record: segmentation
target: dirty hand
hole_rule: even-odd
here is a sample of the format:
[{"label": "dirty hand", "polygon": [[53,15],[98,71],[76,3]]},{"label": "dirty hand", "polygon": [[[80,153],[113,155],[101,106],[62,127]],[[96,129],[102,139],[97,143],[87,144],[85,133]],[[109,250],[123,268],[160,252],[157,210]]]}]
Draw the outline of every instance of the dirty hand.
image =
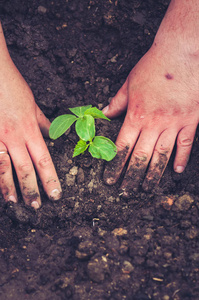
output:
[{"label": "dirty hand", "polygon": [[35,171],[36,170],[42,182],[44,188],[49,198],[56,200],[60,198],[61,194],[61,188],[53,163],[46,145],[43,139],[41,132],[48,136],[50,123],[35,103],[33,95],[27,84],[13,63],[8,53],[1,27],[0,28],[0,55],[1,53],[0,62],[0,130],[0,189],[6,201],[10,201],[17,202],[17,196],[12,171],[12,163],[16,172],[23,198],[26,204],[36,208],[41,207],[41,201]]},{"label": "dirty hand", "polygon": [[[174,168],[175,172],[180,173],[185,169],[189,158],[196,129],[198,124],[199,110],[199,58],[198,51],[195,55],[195,43],[191,41],[191,34],[187,43],[181,38],[180,42],[174,33],[171,39],[165,38],[164,29],[166,22],[164,22],[161,28],[163,36],[158,34],[151,48],[132,70],[125,83],[112,100],[109,106],[103,110],[106,116],[110,118],[118,116],[127,109],[127,113],[122,127],[117,138],[116,143],[118,153],[112,162],[108,163],[105,169],[104,176],[105,182],[110,185],[115,183],[118,179],[127,160],[130,157],[128,168],[124,177],[121,187],[123,195],[127,197],[137,191],[141,183],[144,190],[148,191],[158,184],[166,167],[176,141],[177,148],[174,163]],[[182,35],[185,40],[187,35]]]}]

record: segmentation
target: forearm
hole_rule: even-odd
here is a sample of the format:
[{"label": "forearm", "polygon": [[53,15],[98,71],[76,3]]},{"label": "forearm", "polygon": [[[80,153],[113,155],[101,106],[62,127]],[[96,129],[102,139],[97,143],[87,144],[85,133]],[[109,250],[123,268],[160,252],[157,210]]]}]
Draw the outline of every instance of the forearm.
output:
[{"label": "forearm", "polygon": [[177,35],[180,43],[190,43],[190,50],[193,49],[195,50],[198,45],[197,40],[198,42],[199,36],[199,0],[171,0],[169,7],[156,36],[156,40],[162,43],[166,42],[165,38],[169,34],[171,38],[176,39]]},{"label": "forearm", "polygon": [[9,54],[5,39],[2,26],[0,21],[0,68],[1,68],[9,62],[11,61],[11,58]]}]

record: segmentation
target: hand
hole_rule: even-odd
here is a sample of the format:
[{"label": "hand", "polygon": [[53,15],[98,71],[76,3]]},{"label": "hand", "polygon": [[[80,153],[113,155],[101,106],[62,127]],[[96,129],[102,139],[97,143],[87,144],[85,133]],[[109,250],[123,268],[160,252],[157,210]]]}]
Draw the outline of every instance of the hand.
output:
[{"label": "hand", "polygon": [[122,127],[117,138],[116,143],[118,153],[114,159],[107,166],[104,173],[104,179],[107,184],[114,184],[118,179],[127,160],[130,156],[129,164],[121,186],[123,196],[127,197],[138,190],[143,181],[143,189],[148,191],[158,184],[166,167],[175,143],[177,143],[177,149],[174,162],[174,170],[179,173],[182,173],[187,164],[190,154],[196,128],[198,124],[199,108],[199,93],[198,89],[199,83],[199,79],[198,58],[188,53],[187,49],[179,49],[178,44],[173,40],[171,43],[161,44],[155,41],[152,47],[138,63],[131,72],[126,81],[108,106],[103,111],[107,117],[112,118],[122,114],[127,108],[127,113]]},{"label": "hand", "polygon": [[17,196],[12,173],[12,163],[15,169],[23,198],[26,204],[38,209],[41,205],[41,201],[35,172],[35,168],[42,182],[44,188],[49,198],[56,200],[61,197],[61,187],[50,155],[42,136],[41,131],[47,136],[50,123],[36,104],[32,92],[8,55],[5,55],[0,65],[0,154],[0,188],[4,198],[7,201],[17,202]]}]

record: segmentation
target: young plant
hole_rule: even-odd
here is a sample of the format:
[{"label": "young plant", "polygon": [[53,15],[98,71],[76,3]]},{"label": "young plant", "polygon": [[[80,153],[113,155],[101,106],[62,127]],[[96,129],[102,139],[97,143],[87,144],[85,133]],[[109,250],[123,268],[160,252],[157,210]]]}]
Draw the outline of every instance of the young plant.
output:
[{"label": "young plant", "polygon": [[69,129],[71,125],[75,122],[75,128],[76,132],[79,137],[79,140],[74,149],[73,157],[74,157],[83,153],[88,149],[91,155],[96,158],[101,159],[108,161],[112,160],[116,156],[117,150],[115,144],[109,139],[105,137],[101,136],[95,136],[95,119],[101,118],[110,121],[100,110],[95,107],[92,107],[92,105],[87,105],[89,106],[84,106],[72,108],[68,109],[74,114],[65,114],[58,117],[54,119],[50,127],[49,134],[50,138],[55,139],[59,138],[63,134]]}]

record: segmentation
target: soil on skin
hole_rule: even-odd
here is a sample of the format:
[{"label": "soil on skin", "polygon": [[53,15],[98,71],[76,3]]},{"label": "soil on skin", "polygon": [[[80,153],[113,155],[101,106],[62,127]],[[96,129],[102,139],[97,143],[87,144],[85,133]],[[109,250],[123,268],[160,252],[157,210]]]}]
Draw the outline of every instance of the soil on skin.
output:
[{"label": "soil on skin", "polygon": [[[198,195],[199,143],[196,135],[190,161],[184,173],[179,175],[173,172],[171,159],[158,188],[151,193],[145,193],[141,190],[126,199],[121,198],[118,191],[121,181],[113,186],[106,186],[103,181],[104,162],[92,159],[87,155],[72,159],[72,152],[77,139],[72,128],[70,132],[54,142],[46,140],[63,187],[63,200],[53,203],[47,199],[40,184],[43,205],[39,211],[25,207],[21,199],[19,205],[0,203],[0,300],[28,299],[33,300],[49,300],[72,299],[76,300],[103,299],[115,300],[128,299],[138,300],[153,299],[157,300],[199,299],[199,199]],[[132,68],[149,48],[168,5],[169,0],[91,0],[62,0],[56,1],[38,0],[1,0],[0,16],[2,21],[10,53],[16,65],[30,86],[41,109],[51,120],[61,114],[68,112],[67,107],[91,104],[100,108],[105,107],[121,86]],[[106,136],[115,141],[123,120],[119,118],[110,122],[104,121],[97,121],[97,134]]]}]

